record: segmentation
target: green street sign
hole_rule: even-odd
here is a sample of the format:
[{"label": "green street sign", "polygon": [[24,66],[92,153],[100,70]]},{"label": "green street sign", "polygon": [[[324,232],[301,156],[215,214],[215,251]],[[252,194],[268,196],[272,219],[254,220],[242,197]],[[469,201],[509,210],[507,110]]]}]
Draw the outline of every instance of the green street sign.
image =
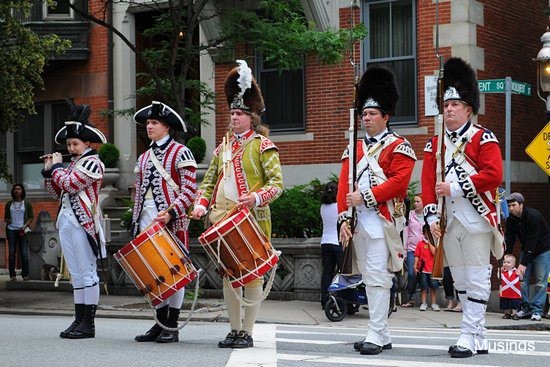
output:
[{"label": "green street sign", "polygon": [[[480,93],[505,93],[506,85],[506,79],[488,79],[486,80],[478,80],[478,84]],[[531,96],[531,85],[527,83],[511,80],[511,92],[514,94],[518,94],[527,96]]]}]

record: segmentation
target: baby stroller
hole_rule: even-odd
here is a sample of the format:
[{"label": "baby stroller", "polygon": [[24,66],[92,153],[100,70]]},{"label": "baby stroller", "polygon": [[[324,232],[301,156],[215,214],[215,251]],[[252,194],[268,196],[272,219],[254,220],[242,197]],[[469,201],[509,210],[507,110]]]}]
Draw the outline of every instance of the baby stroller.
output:
[{"label": "baby stroller", "polygon": [[[325,305],[325,315],[330,321],[337,322],[343,320],[348,315],[352,315],[359,311],[360,306],[368,305],[368,303],[365,286],[362,281],[362,275],[349,275],[337,274],[328,288],[329,293],[329,297]],[[395,305],[395,295],[393,291],[390,294],[390,302],[388,316],[391,315]]]}]

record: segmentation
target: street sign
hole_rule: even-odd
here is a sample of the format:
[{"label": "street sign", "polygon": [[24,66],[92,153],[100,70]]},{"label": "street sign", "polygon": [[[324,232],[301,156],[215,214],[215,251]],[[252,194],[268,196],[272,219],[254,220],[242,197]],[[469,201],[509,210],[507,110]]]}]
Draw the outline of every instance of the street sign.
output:
[{"label": "street sign", "polygon": [[[488,79],[486,80],[478,80],[478,86],[481,93],[505,93],[506,85],[506,79]],[[527,96],[531,96],[531,92],[532,88],[530,84],[522,82],[511,80],[511,92],[514,94],[519,94]]]},{"label": "street sign", "polygon": [[546,174],[550,176],[550,121],[546,125],[538,134],[528,146],[524,151],[532,158],[534,162],[538,164]]}]

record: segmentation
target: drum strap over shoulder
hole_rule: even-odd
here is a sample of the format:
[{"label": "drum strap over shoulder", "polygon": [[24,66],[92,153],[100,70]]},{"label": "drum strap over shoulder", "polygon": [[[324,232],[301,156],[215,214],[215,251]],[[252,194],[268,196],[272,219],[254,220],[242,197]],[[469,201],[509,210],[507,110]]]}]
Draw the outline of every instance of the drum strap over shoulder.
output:
[{"label": "drum strap over shoulder", "polygon": [[150,149],[150,153],[149,156],[151,161],[157,170],[161,175],[165,181],[169,184],[177,195],[179,195],[180,189],[171,176],[164,168],[160,163],[154,154],[152,149]]}]

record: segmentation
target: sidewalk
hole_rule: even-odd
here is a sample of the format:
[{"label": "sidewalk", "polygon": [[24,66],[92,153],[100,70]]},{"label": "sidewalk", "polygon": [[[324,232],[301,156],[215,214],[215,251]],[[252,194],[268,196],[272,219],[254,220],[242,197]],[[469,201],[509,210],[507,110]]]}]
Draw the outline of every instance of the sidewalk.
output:
[{"label": "sidewalk", "polygon": [[[63,284],[59,287],[66,291],[61,291],[53,287],[53,283],[44,281],[10,282],[8,276],[0,275],[0,314],[56,315],[71,316],[73,312],[73,299],[69,284]],[[368,320],[368,310],[361,308],[358,313],[346,317],[340,322],[332,322],[327,319],[318,302],[266,300],[262,304],[258,319],[262,323],[275,323],[279,324],[335,326],[342,327],[366,327]],[[417,308],[403,308],[398,306],[397,312],[393,313],[389,320],[390,327],[416,328],[460,328],[461,313],[428,310],[423,312]],[[153,311],[144,298],[138,295],[109,295],[101,294],[97,317],[117,318],[152,319]],[[550,330],[550,320],[544,319],[538,322],[529,320],[504,320],[501,313],[486,313],[486,327],[490,329],[517,330]],[[194,312],[191,317],[191,321],[214,322],[228,322],[222,299],[199,299]],[[186,301],[182,311],[181,320],[185,320],[189,314],[190,301]]]}]

